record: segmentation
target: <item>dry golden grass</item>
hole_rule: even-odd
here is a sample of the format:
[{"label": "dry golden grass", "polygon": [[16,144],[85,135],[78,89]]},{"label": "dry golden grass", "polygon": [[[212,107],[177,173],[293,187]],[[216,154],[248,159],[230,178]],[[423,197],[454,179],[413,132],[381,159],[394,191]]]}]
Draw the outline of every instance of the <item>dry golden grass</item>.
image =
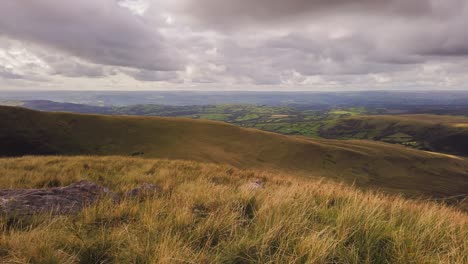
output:
[{"label": "dry golden grass", "polygon": [[[374,192],[363,192],[344,185],[258,171],[239,170],[232,167],[192,162],[111,157],[27,157],[0,160],[0,188],[26,188],[65,185],[85,178],[107,187],[120,194],[143,183],[152,183],[163,187],[163,193],[142,201],[126,200],[118,204],[105,200],[84,210],[77,215],[54,217],[45,215],[22,219],[0,217],[0,262],[5,263],[468,263],[468,217],[465,213],[432,203],[407,200]],[[247,186],[255,179],[264,179],[265,189],[252,189]]]}]

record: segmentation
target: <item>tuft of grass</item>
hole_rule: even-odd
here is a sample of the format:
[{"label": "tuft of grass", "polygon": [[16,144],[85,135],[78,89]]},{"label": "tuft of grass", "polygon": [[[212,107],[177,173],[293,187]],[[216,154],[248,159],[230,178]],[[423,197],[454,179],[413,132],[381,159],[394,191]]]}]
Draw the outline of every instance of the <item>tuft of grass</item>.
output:
[{"label": "tuft of grass", "polygon": [[[0,160],[0,188],[27,188],[41,186],[54,179],[58,185],[66,185],[81,179],[93,180],[120,194],[146,182],[160,186],[163,190],[159,195],[145,199],[126,199],[117,204],[109,200],[103,200],[75,215],[64,216],[36,215],[23,222],[0,216],[0,262],[5,263],[468,263],[468,215],[456,209],[425,201],[413,201],[376,192],[364,192],[346,185],[254,170],[240,170],[232,167],[192,162],[113,157],[27,157]],[[264,188],[251,188],[251,183],[260,179],[264,182]]]}]

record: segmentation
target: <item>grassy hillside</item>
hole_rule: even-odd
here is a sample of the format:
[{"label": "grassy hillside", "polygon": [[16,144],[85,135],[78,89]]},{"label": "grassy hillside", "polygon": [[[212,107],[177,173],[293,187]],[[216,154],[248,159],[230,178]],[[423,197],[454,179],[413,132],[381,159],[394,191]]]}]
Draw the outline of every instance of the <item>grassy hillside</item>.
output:
[{"label": "grassy hillside", "polygon": [[[156,196],[142,200],[129,199],[117,204],[104,200],[74,215],[54,217],[47,215],[39,215],[25,219],[0,216],[0,262],[5,263],[468,263],[468,216],[458,211],[427,202],[410,201],[377,193],[363,192],[347,186],[278,174],[272,174],[261,171],[239,170],[232,167],[192,162],[115,157],[26,157],[0,160],[0,188],[36,188],[67,185],[83,178],[107,187],[118,193],[123,193],[143,183],[151,183],[160,186],[163,191]],[[264,188],[250,189],[249,183],[259,179],[265,183]]]},{"label": "grassy hillside", "polygon": [[321,135],[330,138],[347,138],[370,139],[400,144],[416,148],[459,155],[468,156],[468,118],[452,116],[426,115],[384,115],[382,116],[358,116],[346,119],[339,120],[333,125],[322,131]]},{"label": "grassy hillside", "polygon": [[171,118],[85,115],[62,113],[49,113],[33,111],[19,108],[0,107],[0,156],[57,154],[64,155],[119,155],[128,156],[136,153],[152,158],[180,159],[232,165],[238,168],[253,168],[271,171],[280,171],[312,177],[326,177],[341,180],[364,187],[370,186],[412,195],[428,195],[440,197],[465,194],[468,187],[468,159],[420,151],[394,145],[368,141],[315,140],[306,138],[292,137],[238,127],[218,122]]}]

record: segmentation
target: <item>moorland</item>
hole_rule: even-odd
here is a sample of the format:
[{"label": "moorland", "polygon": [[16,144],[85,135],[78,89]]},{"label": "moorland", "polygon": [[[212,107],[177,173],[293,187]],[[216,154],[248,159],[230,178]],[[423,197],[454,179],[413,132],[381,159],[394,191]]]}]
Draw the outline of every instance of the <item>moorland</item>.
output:
[{"label": "moorland", "polygon": [[[0,197],[0,262],[11,263],[335,263],[468,263],[468,219],[467,215],[468,161],[466,157],[467,113],[461,105],[370,105],[250,104],[173,105],[151,104],[104,105],[36,100],[9,100],[2,103],[14,106],[0,106]],[[10,214],[6,209],[23,202],[22,197],[2,196],[18,189],[22,195],[35,193],[62,194],[62,187],[84,180],[100,185],[120,199],[104,197],[72,213],[43,212]],[[155,187],[149,195],[129,197],[127,193],[144,184]]]}]

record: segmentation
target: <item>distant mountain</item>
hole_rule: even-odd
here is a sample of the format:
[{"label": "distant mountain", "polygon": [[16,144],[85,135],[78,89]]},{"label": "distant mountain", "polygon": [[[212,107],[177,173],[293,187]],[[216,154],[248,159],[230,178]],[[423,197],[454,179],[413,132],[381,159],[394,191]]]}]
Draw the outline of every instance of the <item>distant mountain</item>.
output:
[{"label": "distant mountain", "polygon": [[394,106],[430,106],[451,105],[468,106],[468,91],[351,91],[329,92],[274,92],[268,91],[264,92],[244,91],[119,91],[1,91],[0,100],[16,100],[20,101],[45,100],[102,106],[124,106],[142,104],[181,105],[203,105],[232,104],[279,105],[291,104],[304,105],[313,105],[317,107],[336,106],[365,106],[369,107]]}]

